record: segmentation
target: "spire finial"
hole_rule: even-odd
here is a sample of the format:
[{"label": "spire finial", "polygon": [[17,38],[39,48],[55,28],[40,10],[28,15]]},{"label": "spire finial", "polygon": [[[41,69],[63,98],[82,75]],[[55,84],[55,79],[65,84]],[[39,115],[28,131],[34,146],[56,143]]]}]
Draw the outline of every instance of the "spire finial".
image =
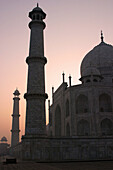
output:
[{"label": "spire finial", "polygon": [[37,8],[39,6],[38,2],[37,4]]},{"label": "spire finial", "polygon": [[70,73],[69,76],[69,85],[71,88],[71,78],[72,78]]},{"label": "spire finial", "polygon": [[101,42],[105,42],[102,40],[104,39],[102,29],[101,31]]},{"label": "spire finial", "polygon": [[62,74],[63,78],[63,84],[65,81],[65,75],[64,70]]}]

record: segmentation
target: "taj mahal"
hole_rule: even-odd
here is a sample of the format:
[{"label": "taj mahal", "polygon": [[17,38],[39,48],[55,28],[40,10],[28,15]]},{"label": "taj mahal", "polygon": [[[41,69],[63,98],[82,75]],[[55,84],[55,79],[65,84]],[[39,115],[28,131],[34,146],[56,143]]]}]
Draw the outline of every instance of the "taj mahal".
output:
[{"label": "taj mahal", "polygon": [[67,82],[64,81],[64,72],[63,75],[63,82],[55,92],[53,91],[53,103],[50,107],[49,112],[49,120],[50,118],[49,125],[50,125],[49,132],[49,136],[73,136],[82,137],[80,136],[89,137],[105,137],[113,135],[113,102],[112,104],[113,98],[113,94],[112,90],[113,82],[113,46],[105,43],[103,39],[104,37],[101,31],[101,40],[100,44],[93,48],[83,59],[81,66],[81,79],[80,77],[81,84],[77,85],[71,86],[71,77],[69,77],[69,87],[67,86]]},{"label": "taj mahal", "polygon": [[83,57],[80,68],[81,74],[81,79],[80,77],[81,84],[72,85],[71,80],[71,76],[69,76],[69,86],[65,79],[65,73],[62,74],[62,83],[55,92],[53,87],[52,90],[52,105],[49,100],[49,120],[48,131],[46,127],[46,123],[45,102],[48,96],[45,92],[45,64],[47,64],[47,59],[44,53],[44,36],[43,32],[46,27],[44,20],[46,17],[46,13],[37,5],[29,14],[30,21],[29,26],[31,32],[29,54],[26,60],[28,66],[27,89],[24,95],[26,102],[26,114],[25,133],[22,137],[21,142],[19,142],[19,103],[20,98],[19,97],[20,93],[18,89],[15,90],[13,99],[14,103],[12,119],[12,131],[11,146],[8,153],[23,160],[31,160],[39,162],[60,162],[64,161],[91,160],[109,160],[113,159],[113,46],[105,42],[102,30],[99,44],[97,45]]}]

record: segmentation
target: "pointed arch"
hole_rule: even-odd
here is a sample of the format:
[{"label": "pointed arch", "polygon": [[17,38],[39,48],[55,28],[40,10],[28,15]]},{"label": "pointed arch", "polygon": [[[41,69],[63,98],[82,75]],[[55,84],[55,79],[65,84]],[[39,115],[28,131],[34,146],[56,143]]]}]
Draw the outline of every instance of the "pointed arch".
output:
[{"label": "pointed arch", "polygon": [[88,121],[81,119],[83,120],[80,120],[77,124],[77,135],[80,136],[89,136],[90,134],[90,125]]},{"label": "pointed arch", "polygon": [[88,97],[84,95],[80,94],[77,99],[76,102],[76,113],[87,113],[89,110],[88,101]]},{"label": "pointed arch", "polygon": [[61,136],[61,109],[59,105],[57,105],[55,112],[55,136]]},{"label": "pointed arch", "polygon": [[107,118],[106,118],[102,120],[101,123],[101,132],[102,136],[111,135],[113,135],[113,124],[111,120]]},{"label": "pointed arch", "polygon": [[112,112],[112,105],[111,100],[111,96],[110,96],[107,94],[104,93],[100,95],[99,98],[99,111],[102,112]]},{"label": "pointed arch", "polygon": [[69,115],[69,100],[67,98],[66,103],[66,117],[70,116]]},{"label": "pointed arch", "polygon": [[70,134],[70,127],[69,123],[67,123],[66,128],[66,136],[68,136],[69,138]]}]

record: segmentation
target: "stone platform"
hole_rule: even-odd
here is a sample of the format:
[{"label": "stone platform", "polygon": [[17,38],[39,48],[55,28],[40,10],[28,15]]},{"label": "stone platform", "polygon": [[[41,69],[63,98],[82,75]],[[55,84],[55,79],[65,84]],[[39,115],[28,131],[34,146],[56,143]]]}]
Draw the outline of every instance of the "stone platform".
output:
[{"label": "stone platform", "polygon": [[113,139],[109,137],[110,138],[96,138],[88,137],[82,138],[84,137],[79,138],[75,137],[71,138],[52,138],[31,136],[24,136],[24,138],[22,140],[22,160],[26,160],[26,161],[30,160],[40,162],[58,162],[77,161],[83,161],[102,160],[113,160]]},{"label": "stone platform", "polygon": [[0,170],[27,170],[25,169],[30,170],[38,170],[36,169],[41,170],[84,170],[82,169],[87,170],[113,170],[113,161],[101,161],[97,162],[81,162],[65,163],[42,163],[26,162],[19,162],[16,164],[2,165],[4,164],[0,163]]}]

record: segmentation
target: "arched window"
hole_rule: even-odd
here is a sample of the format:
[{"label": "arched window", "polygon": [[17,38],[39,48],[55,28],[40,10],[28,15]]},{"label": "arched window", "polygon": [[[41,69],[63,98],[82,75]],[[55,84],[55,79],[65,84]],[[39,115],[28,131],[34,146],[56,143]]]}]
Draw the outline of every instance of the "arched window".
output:
[{"label": "arched window", "polygon": [[101,94],[99,97],[99,111],[102,112],[112,112],[112,110],[111,97],[107,94]]},{"label": "arched window", "polygon": [[57,105],[55,112],[55,136],[61,136],[61,110],[59,105]]},{"label": "arched window", "polygon": [[103,120],[102,119],[101,126],[101,132],[102,136],[109,135],[113,135],[113,124],[111,120],[107,118]]},{"label": "arched window", "polygon": [[89,111],[88,104],[88,97],[84,95],[79,95],[79,96],[76,101],[76,113],[87,113]]},{"label": "arched window", "polygon": [[66,128],[66,136],[70,136],[70,127],[69,123],[67,123]]},{"label": "arched window", "polygon": [[90,125],[88,121],[84,120],[80,120],[77,125],[77,135],[80,136],[88,136],[90,133]]},{"label": "arched window", "polygon": [[35,20],[35,16],[34,14],[32,19]]},{"label": "arched window", "polygon": [[37,15],[37,20],[39,20],[39,15]]},{"label": "arched window", "polygon": [[69,115],[69,100],[67,98],[66,105],[66,117],[70,116]]}]

